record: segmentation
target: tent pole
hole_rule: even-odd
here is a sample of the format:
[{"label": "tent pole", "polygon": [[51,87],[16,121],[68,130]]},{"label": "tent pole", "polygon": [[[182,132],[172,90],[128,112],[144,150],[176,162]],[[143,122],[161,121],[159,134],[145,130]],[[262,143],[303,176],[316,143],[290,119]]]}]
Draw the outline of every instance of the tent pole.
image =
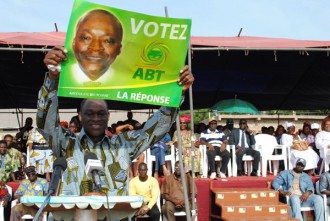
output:
[{"label": "tent pole", "polygon": [[[185,207],[186,215],[186,220],[188,221],[192,221],[191,216],[191,212],[190,208],[188,192],[187,188],[185,188],[187,185],[186,174],[183,166],[182,151],[182,136],[180,128],[180,122],[179,111],[176,118],[176,124],[178,136],[178,154],[179,158],[180,170],[183,188],[184,198]],[[165,7],[165,17],[168,17],[168,10],[166,6]],[[194,183],[194,179],[192,179],[192,186]],[[192,196],[194,200],[194,195]],[[193,190],[193,194],[194,192],[194,188]],[[189,91],[191,88],[190,86]],[[174,168],[173,168],[174,170],[176,169]],[[190,41],[189,44],[190,46]]]},{"label": "tent pole", "polygon": [[[195,142],[194,125],[193,99],[192,86],[192,84],[189,88],[189,104],[191,120],[190,124],[191,126],[191,150],[192,148],[191,160],[192,180],[193,180],[191,189],[192,191],[192,208],[193,214],[191,215],[195,216],[197,215],[195,211],[196,211],[195,196],[195,163],[198,163],[199,165],[199,162],[195,162]],[[189,70],[192,71],[192,60],[191,53],[192,53],[190,41],[189,39],[188,58],[188,62]]]}]

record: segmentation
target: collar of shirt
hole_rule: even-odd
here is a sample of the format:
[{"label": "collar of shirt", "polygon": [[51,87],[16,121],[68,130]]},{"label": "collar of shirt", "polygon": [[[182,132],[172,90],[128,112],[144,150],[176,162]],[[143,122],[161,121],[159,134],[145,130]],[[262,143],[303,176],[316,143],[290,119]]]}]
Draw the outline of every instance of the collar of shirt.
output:
[{"label": "collar of shirt", "polygon": [[211,134],[212,133],[219,133],[219,131],[217,129],[214,131],[209,130],[211,129],[207,129],[207,133]]},{"label": "collar of shirt", "polygon": [[109,75],[110,75],[112,71],[111,67],[109,67],[109,68],[101,77],[94,81],[88,78],[86,74],[82,71],[78,64],[74,64],[72,70],[74,74],[74,77],[76,82],[81,82],[85,87],[86,85],[84,84],[90,84],[87,86],[98,86],[102,85],[102,83],[109,80]]}]

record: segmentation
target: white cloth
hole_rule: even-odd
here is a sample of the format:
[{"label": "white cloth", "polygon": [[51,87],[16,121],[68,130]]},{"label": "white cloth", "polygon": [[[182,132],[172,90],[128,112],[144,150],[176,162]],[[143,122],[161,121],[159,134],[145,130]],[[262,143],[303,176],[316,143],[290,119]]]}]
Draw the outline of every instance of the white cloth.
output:
[{"label": "white cloth", "polygon": [[319,162],[319,157],[315,151],[310,147],[306,150],[303,151],[295,150],[291,148],[293,144],[293,136],[288,134],[283,134],[281,138],[281,144],[285,145],[290,151],[290,155],[291,159],[290,162],[293,168],[294,167],[298,158],[302,158],[306,160],[306,165],[304,169],[307,170],[317,168],[318,160]]},{"label": "white cloth", "polygon": [[[322,131],[320,131],[320,132],[316,134],[315,141],[316,147],[320,150],[320,154],[321,158],[324,158],[324,154],[325,150],[328,150],[328,146],[330,145],[330,132]],[[328,157],[326,158],[330,160],[330,156],[326,156]],[[330,151],[327,151],[328,154]],[[330,162],[329,160],[328,162]]]},{"label": "white cloth", "polygon": [[108,69],[101,77],[94,81],[90,80],[87,76],[81,69],[78,64],[76,64],[72,66],[72,74],[74,75],[73,80],[74,78],[74,82],[78,82],[82,84],[79,86],[87,86],[85,85],[87,82],[100,83],[99,87],[100,86],[110,86],[106,84],[107,81],[108,83],[113,76],[113,72],[111,68]]}]

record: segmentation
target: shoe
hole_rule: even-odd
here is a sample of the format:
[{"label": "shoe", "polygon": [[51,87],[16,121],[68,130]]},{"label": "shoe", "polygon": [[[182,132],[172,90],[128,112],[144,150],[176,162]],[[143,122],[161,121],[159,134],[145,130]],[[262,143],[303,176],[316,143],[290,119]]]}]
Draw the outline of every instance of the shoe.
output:
[{"label": "shoe", "polygon": [[242,171],[237,171],[237,176],[243,176],[244,175]]},{"label": "shoe", "polygon": [[221,178],[226,178],[226,175],[224,173],[220,172],[221,173],[217,176]]},{"label": "shoe", "polygon": [[258,176],[257,173],[258,172],[252,171],[250,174],[250,176]]},{"label": "shoe", "polygon": [[216,173],[214,172],[212,172],[210,176],[210,179],[216,179]]}]

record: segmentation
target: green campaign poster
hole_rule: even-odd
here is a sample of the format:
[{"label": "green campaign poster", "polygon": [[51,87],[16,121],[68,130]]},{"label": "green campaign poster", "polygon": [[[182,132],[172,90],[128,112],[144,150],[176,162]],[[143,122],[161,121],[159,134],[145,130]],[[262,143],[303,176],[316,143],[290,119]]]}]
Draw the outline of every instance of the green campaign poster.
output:
[{"label": "green campaign poster", "polygon": [[191,24],[191,19],[180,19],[152,16],[118,9],[81,0],[76,0],[73,7],[67,32],[65,47],[68,51],[67,60],[61,64],[61,71],[58,95],[66,97],[89,98],[112,100],[178,107],[180,102],[182,87],[177,84],[177,80],[184,65],[189,44]]}]

